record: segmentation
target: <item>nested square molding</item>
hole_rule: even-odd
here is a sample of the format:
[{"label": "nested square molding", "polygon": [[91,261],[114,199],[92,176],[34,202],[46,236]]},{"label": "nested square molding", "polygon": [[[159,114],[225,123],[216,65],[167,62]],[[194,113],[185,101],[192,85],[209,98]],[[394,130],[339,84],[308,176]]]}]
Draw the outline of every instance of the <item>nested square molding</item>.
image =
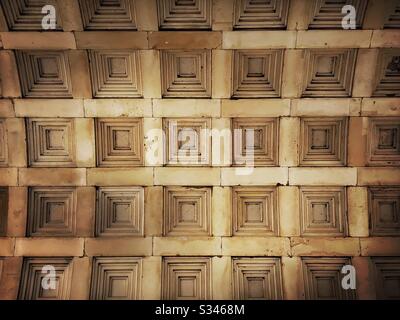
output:
[{"label": "nested square molding", "polygon": [[277,207],[277,193],[275,187],[234,187],[232,191],[232,199],[233,219],[232,223],[233,229],[232,231],[233,235],[244,236],[278,236],[279,222]]},{"label": "nested square molding", "polygon": [[367,161],[369,166],[400,166],[400,117],[377,117],[375,118],[369,118],[369,123],[367,139]]},{"label": "nested square molding", "polygon": [[164,190],[164,219],[163,223],[164,229],[163,231],[165,236],[211,236],[211,198],[212,190],[208,187],[198,188],[176,187],[166,187]]},{"label": "nested square molding", "polygon": [[207,300],[212,299],[212,293],[211,258],[207,257],[164,257],[162,265],[162,299],[171,300]]},{"label": "nested square molding", "polygon": [[237,166],[249,165],[253,163],[256,166],[276,166],[278,162],[278,137],[279,127],[278,118],[232,118],[233,142],[233,164]]},{"label": "nested square molding", "polygon": [[271,0],[265,1],[243,0],[235,0],[234,5],[234,29],[285,29],[287,23],[289,4],[289,0]]},{"label": "nested square molding", "polygon": [[27,129],[28,151],[29,165],[32,167],[72,167],[76,166],[75,139],[75,122],[73,118],[28,118],[26,121]]},{"label": "nested square molding", "polygon": [[376,290],[378,299],[390,300],[395,299],[397,300],[400,299],[400,257],[373,257],[372,262],[374,273]]},{"label": "nested square molding", "polygon": [[165,160],[167,165],[192,166],[205,166],[210,165],[211,157],[211,138],[210,134],[211,130],[211,118],[163,118],[163,126],[166,137]]},{"label": "nested square molding", "polygon": [[369,187],[369,200],[370,230],[370,234],[373,236],[400,236],[400,187]]},{"label": "nested square molding", "polygon": [[72,86],[69,61],[67,51],[53,50],[41,51],[43,50],[16,50],[16,57],[23,96],[27,98],[72,98]]},{"label": "nested square molding", "polygon": [[[23,264],[21,278],[20,282],[19,299],[26,300],[68,300],[70,296],[72,277],[72,258],[25,258]],[[56,275],[55,281],[56,289],[43,289],[42,283],[43,279],[45,283],[50,282],[43,278],[49,275],[48,274],[49,268],[46,273],[41,271],[48,266],[54,267]]]},{"label": "nested square molding", "polygon": [[344,116],[343,118],[301,118],[300,133],[299,158],[300,166],[346,166],[347,150],[348,120]]},{"label": "nested square molding", "polygon": [[140,60],[138,51],[132,50],[89,50],[90,64],[90,69],[92,82],[93,96],[96,98],[107,98],[118,97],[137,98],[142,97],[142,78],[140,66]]},{"label": "nested square molding", "polygon": [[144,191],[143,187],[100,187],[97,191],[96,229],[96,236],[143,236],[144,232]]},{"label": "nested square molding", "polygon": [[233,274],[233,299],[238,300],[278,300],[283,299],[282,286],[281,263],[279,258],[232,258]]},{"label": "nested square molding", "polygon": [[142,275],[142,258],[130,257],[95,257],[93,262],[90,298],[93,300],[136,300],[141,299]]},{"label": "nested square molding", "polygon": [[188,97],[195,98],[207,98],[211,97],[211,50],[165,50],[161,52],[161,70],[162,96],[168,98],[184,98]]},{"label": "nested square molding", "polygon": [[234,52],[233,67],[233,82],[232,86],[233,90],[232,95],[236,98],[266,98],[279,97],[281,93],[281,82],[283,63],[283,50],[237,50]]},{"label": "nested square molding", "polygon": [[342,237],[347,235],[346,193],[344,187],[300,187],[300,229],[302,236],[319,236]]},{"label": "nested square molding", "polygon": [[305,49],[305,71],[303,74],[303,97],[350,97],[352,93],[352,89],[357,49]]},{"label": "nested square molding", "polygon": [[136,30],[136,25],[135,0],[79,0],[80,9],[83,23],[85,30]]},{"label": "nested square molding", "polygon": [[96,145],[97,165],[100,167],[130,167],[143,165],[144,144],[143,143],[143,119],[137,118],[98,118],[96,121]]},{"label": "nested square molding", "polygon": [[378,55],[378,61],[376,69],[375,90],[372,96],[395,97],[393,96],[400,97],[400,49],[381,49]]},{"label": "nested square molding", "polygon": [[195,29],[211,29],[212,13],[212,0],[157,0],[157,6],[159,26],[160,30],[171,29],[184,29],[188,30]]},{"label": "nested square molding", "polygon": [[77,206],[77,195],[76,188],[72,187],[31,187],[29,190],[28,217],[27,234],[29,236],[76,236]]},{"label": "nested square molding", "polygon": [[342,288],[341,280],[345,274],[341,274],[341,270],[344,265],[351,265],[351,258],[334,257],[314,258],[304,257],[302,260],[303,275],[304,279],[305,299],[310,300],[350,300],[356,298],[355,290],[351,289],[346,290]]}]

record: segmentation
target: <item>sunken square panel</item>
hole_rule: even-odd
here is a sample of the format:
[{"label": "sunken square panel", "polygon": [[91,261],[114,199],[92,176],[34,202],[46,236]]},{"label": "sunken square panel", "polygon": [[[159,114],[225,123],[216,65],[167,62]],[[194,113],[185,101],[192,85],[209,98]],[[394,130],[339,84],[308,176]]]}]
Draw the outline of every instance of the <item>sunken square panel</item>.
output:
[{"label": "sunken square panel", "polygon": [[369,199],[370,229],[371,236],[400,236],[400,188],[396,187],[371,187],[369,190]]},{"label": "sunken square panel", "polygon": [[142,187],[100,187],[97,192],[96,230],[96,236],[143,236],[144,214],[144,191]]},{"label": "sunken square panel", "polygon": [[328,236],[333,237],[346,236],[347,232],[346,198],[345,188],[341,187],[300,187],[300,218],[301,236]]},{"label": "sunken square panel", "polygon": [[356,15],[355,18],[355,25],[356,29],[361,28],[368,2],[368,0],[341,0],[337,1],[323,0],[311,0],[309,12],[310,16],[309,24],[308,29],[342,29],[342,22],[343,18],[347,15],[347,13],[343,14],[342,11],[343,6],[348,5],[354,6]]},{"label": "sunken square panel", "polygon": [[234,29],[282,29],[286,28],[289,4],[289,0],[268,0],[264,1],[250,0],[235,0],[234,5]]},{"label": "sunken square panel", "polygon": [[347,142],[347,118],[301,118],[301,131],[299,148],[300,162],[300,166],[346,166]]},{"label": "sunken square panel", "polygon": [[206,98],[211,96],[211,50],[193,50],[189,51],[183,50],[170,50],[161,52],[161,69],[162,91],[163,97],[172,98],[184,97],[201,98]]},{"label": "sunken square panel", "polygon": [[369,118],[369,127],[367,139],[367,161],[370,166],[400,166],[400,118],[393,117],[389,118],[381,117]]},{"label": "sunken square panel", "polygon": [[7,136],[6,123],[5,119],[0,119],[0,167],[6,167],[8,164],[8,151]]},{"label": "sunken square panel", "polygon": [[164,219],[163,223],[164,229],[164,235],[169,236],[194,236],[198,235],[209,236],[211,235],[211,188],[197,188],[175,187],[167,187],[164,191]]},{"label": "sunken square panel", "polygon": [[5,236],[6,236],[7,230],[8,210],[8,189],[6,188],[0,188],[0,237]]},{"label": "sunken square panel", "polygon": [[305,49],[305,71],[303,75],[303,97],[347,97],[351,96],[357,49]]},{"label": "sunken square panel", "polygon": [[27,129],[28,149],[29,165],[32,167],[72,167],[76,166],[75,147],[75,138],[74,119],[68,118],[29,118],[27,121]]},{"label": "sunken square panel", "polygon": [[90,296],[92,300],[137,300],[141,298],[142,274],[142,259],[133,257],[99,257],[94,258],[93,265],[91,285],[91,294]]},{"label": "sunken square panel", "polygon": [[211,278],[211,258],[205,257],[164,257],[162,267],[162,298],[166,300],[207,300],[212,299]]},{"label": "sunken square panel", "polygon": [[396,3],[394,8],[393,9],[393,10],[388,17],[384,25],[384,28],[387,29],[399,29],[400,27],[400,3]]},{"label": "sunken square panel", "polygon": [[209,165],[211,158],[211,138],[209,134],[211,127],[211,119],[201,118],[203,119],[185,118],[167,118],[163,120],[163,126],[166,137],[166,163],[169,165],[182,165],[190,166]]},{"label": "sunken square panel", "polygon": [[376,292],[378,299],[391,300],[400,300],[400,257],[373,257],[372,262],[374,271]]},{"label": "sunken square panel", "polygon": [[72,88],[70,70],[68,55],[66,51],[49,51],[34,50],[30,51],[16,51],[16,56],[23,96],[29,98],[72,98]]},{"label": "sunken square panel", "polygon": [[[25,258],[23,263],[19,295],[19,299],[26,300],[68,300],[70,296],[72,277],[72,263],[71,258]],[[56,275],[54,285],[55,283],[55,288],[51,288],[51,279],[45,278],[52,270],[53,266]],[[45,284],[49,286],[47,289],[41,284]]]},{"label": "sunken square panel", "polygon": [[233,75],[233,97],[238,98],[251,98],[274,97],[279,97],[281,92],[281,79],[283,63],[283,50],[239,50],[234,52]]},{"label": "sunken square panel", "polygon": [[211,24],[212,0],[157,0],[157,4],[159,24],[160,29],[192,30],[197,29],[211,29]]},{"label": "sunken square panel", "polygon": [[260,258],[233,258],[233,299],[238,300],[279,300],[283,298],[282,289],[281,263],[279,258]]},{"label": "sunken square panel", "polygon": [[[44,31],[42,27],[42,21],[45,14],[42,13],[42,8],[47,5],[51,5],[55,7],[57,14],[58,10],[57,0],[2,0],[0,3],[4,13],[5,18],[7,22],[8,28],[13,31]],[[61,29],[60,25],[61,23],[60,19],[60,15],[56,15],[56,31]]]},{"label": "sunken square panel", "polygon": [[94,97],[99,98],[124,97],[138,98],[142,96],[141,72],[140,71],[139,55],[137,51],[111,50],[90,50],[90,65],[93,93]]},{"label": "sunken square panel", "polygon": [[279,223],[277,209],[277,198],[276,189],[272,187],[233,187],[233,201],[232,205],[233,211],[233,231],[232,229],[233,235],[256,236],[277,236]]},{"label": "sunken square panel", "polygon": [[376,86],[374,91],[373,96],[394,97],[400,97],[400,49],[381,49],[378,56],[378,60],[376,72]]},{"label": "sunken square panel", "polygon": [[240,166],[247,164],[252,163],[256,166],[275,166],[278,162],[278,118],[235,118],[232,120],[233,136],[233,165]]},{"label": "sunken square panel", "polygon": [[308,258],[302,258],[303,275],[304,277],[305,299],[310,300],[350,300],[356,298],[355,290],[351,289],[346,290],[342,288],[341,282],[344,275],[340,272],[344,265],[351,265],[351,260],[348,258],[332,257],[316,258]]},{"label": "sunken square panel", "polygon": [[134,0],[79,0],[80,9],[83,23],[85,30],[136,30],[136,23],[135,4]]},{"label": "sunken square panel", "polygon": [[97,164],[100,167],[126,167],[141,166],[143,163],[143,136],[142,119],[134,118],[100,118],[96,120],[96,142]]},{"label": "sunken square panel", "polygon": [[29,201],[27,235],[30,236],[74,236],[76,232],[76,224],[77,198],[76,189],[71,187],[33,187],[29,189]]}]

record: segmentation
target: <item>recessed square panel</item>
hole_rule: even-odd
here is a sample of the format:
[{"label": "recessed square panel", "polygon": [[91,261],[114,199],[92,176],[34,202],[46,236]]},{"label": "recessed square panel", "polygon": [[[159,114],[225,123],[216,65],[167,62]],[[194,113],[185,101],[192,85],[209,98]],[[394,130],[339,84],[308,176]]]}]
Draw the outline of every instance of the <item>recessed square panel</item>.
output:
[{"label": "recessed square panel", "polygon": [[166,300],[207,300],[212,299],[211,282],[211,258],[207,257],[163,257],[162,274],[162,298]]},{"label": "recessed square panel", "polygon": [[346,165],[347,143],[347,118],[301,118],[301,131],[299,148],[300,166],[342,166]]},{"label": "recessed square panel", "polygon": [[8,189],[6,188],[0,188],[0,237],[2,236],[6,236],[7,230],[8,210]]},{"label": "recessed square panel", "polygon": [[8,151],[7,136],[6,123],[5,119],[0,119],[0,167],[4,167],[8,166]]},{"label": "recessed square panel", "polygon": [[157,4],[159,24],[160,29],[179,29],[183,30],[200,29],[211,29],[211,24],[212,0],[157,0]]},{"label": "recessed square panel", "polygon": [[96,230],[96,236],[143,236],[144,216],[144,191],[142,187],[100,187],[97,192]]},{"label": "recessed square panel", "polygon": [[301,235],[306,236],[331,236],[333,237],[346,236],[347,232],[346,199],[344,187],[300,187],[300,217]]},{"label": "recessed square panel", "polygon": [[142,85],[140,67],[139,55],[137,51],[129,50],[92,50],[89,52],[90,58],[90,67],[93,92],[94,97],[99,98],[126,97],[130,97],[135,98],[142,97]]},{"label": "recessed square panel", "polygon": [[240,98],[280,97],[281,89],[281,78],[283,63],[283,50],[238,50],[234,52],[233,71],[233,97]]},{"label": "recessed square panel", "polygon": [[371,166],[396,166],[400,165],[400,118],[393,117],[389,118],[381,117],[369,118],[369,127],[367,143],[368,164]]},{"label": "recessed square panel", "polygon": [[91,286],[91,300],[136,300],[141,299],[142,273],[142,258],[128,257],[96,257],[93,262],[93,266]]},{"label": "recessed square panel", "polygon": [[288,0],[267,0],[263,1],[251,0],[235,0],[234,5],[234,29],[282,29],[286,28],[288,14],[289,2]]},{"label": "recessed square panel", "polygon": [[303,77],[303,97],[347,97],[351,96],[357,49],[305,49],[305,71]]},{"label": "recessed square panel", "polygon": [[233,235],[258,236],[264,235],[267,236],[278,235],[278,227],[279,223],[278,218],[277,208],[276,189],[272,187],[233,187],[233,201],[232,205],[233,211],[233,231],[232,229]]},{"label": "recessed square panel", "polygon": [[163,126],[166,137],[166,163],[169,165],[196,166],[205,165],[209,165],[211,158],[211,139],[210,135],[211,125],[211,119],[204,118],[200,119],[188,118],[167,118],[163,120]]},{"label": "recessed square panel", "polygon": [[[44,31],[42,24],[43,17],[45,16],[42,12],[42,8],[47,5],[51,5],[55,7],[57,13],[59,8],[56,0],[2,0],[0,3],[4,13],[5,18],[7,22],[8,28],[13,31]],[[61,30],[61,20],[59,15],[57,15],[56,20],[56,30]]]},{"label": "recessed square panel", "polygon": [[233,161],[234,165],[241,166],[251,163],[257,166],[274,166],[278,164],[278,120],[275,118],[235,118],[232,120],[233,138]]},{"label": "recessed square panel", "polygon": [[392,11],[390,13],[386,20],[385,24],[384,25],[384,29],[399,29],[400,27],[400,3],[393,3],[395,4]]},{"label": "recessed square panel", "polygon": [[74,236],[76,231],[76,221],[77,199],[76,189],[71,187],[33,187],[29,189],[29,193],[28,228],[27,231],[28,236]]},{"label": "recessed square panel", "polygon": [[376,77],[375,81],[376,85],[375,90],[372,96],[393,97],[400,97],[400,49],[381,49],[378,56],[378,61],[376,69]]},{"label": "recessed square panel", "polygon": [[80,9],[85,30],[136,30],[136,18],[134,0],[79,0]]},{"label": "recessed square panel", "polygon": [[167,187],[164,192],[164,235],[170,236],[191,235],[211,235],[211,188],[196,188],[174,187]]},{"label": "recessed square panel", "polygon": [[75,138],[74,119],[60,118],[55,119],[47,118],[31,118],[27,120],[27,131],[28,145],[29,165],[32,167],[72,167],[76,165],[75,160]]},{"label": "recessed square panel", "polygon": [[139,166],[143,164],[143,138],[142,119],[132,118],[99,118],[96,122],[96,143],[97,165],[101,167],[126,167]]},{"label": "recessed square panel", "polygon": [[373,257],[372,260],[375,279],[375,285],[378,299],[391,300],[400,300],[400,257]]},{"label": "recessed square panel", "polygon": [[281,263],[279,258],[260,258],[233,258],[233,299],[238,300],[279,300],[283,298],[282,289]]},{"label": "recessed square panel", "polygon": [[[22,271],[19,294],[19,299],[26,300],[68,300],[70,296],[72,277],[72,265],[71,258],[25,258],[23,264]],[[53,270],[55,274],[54,282],[50,279],[48,277]]]},{"label": "recessed square panel", "polygon": [[68,54],[66,51],[59,51],[25,50],[23,51],[17,50],[16,55],[22,91],[24,97],[31,98],[72,98],[72,88]]},{"label": "recessed square panel", "polygon": [[303,275],[304,277],[305,299],[310,300],[345,300],[356,299],[355,290],[351,289],[346,290],[342,288],[341,282],[344,275],[347,275],[341,273],[342,267],[345,265],[351,265],[351,260],[348,258],[342,258],[338,257],[332,258],[328,257],[320,258],[308,258],[302,258]]},{"label": "recessed square panel", "polygon": [[361,28],[367,6],[369,0],[352,0],[340,1],[318,0],[310,0],[309,3],[310,3],[309,12],[309,21],[308,29],[343,29],[342,24],[342,20],[348,13],[343,14],[342,11],[343,6],[348,5],[352,5],[355,9],[355,25],[357,29]]},{"label": "recessed square panel", "polygon": [[167,51],[162,51],[161,55],[162,97],[172,98],[185,97],[202,98],[211,97],[211,50],[193,50],[189,51],[181,50],[171,50]]},{"label": "recessed square panel", "polygon": [[400,236],[400,188],[394,187],[371,187],[369,190],[369,201],[370,223],[370,233],[374,236]]}]

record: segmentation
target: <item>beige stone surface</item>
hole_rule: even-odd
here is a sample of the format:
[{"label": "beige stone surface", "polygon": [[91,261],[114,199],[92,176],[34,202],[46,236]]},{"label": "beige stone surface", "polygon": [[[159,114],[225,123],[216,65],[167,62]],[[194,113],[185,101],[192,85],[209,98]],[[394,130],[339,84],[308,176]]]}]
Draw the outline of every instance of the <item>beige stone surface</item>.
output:
[{"label": "beige stone surface", "polygon": [[308,30],[306,31],[298,31],[297,36],[296,48],[367,48],[370,46],[370,42],[372,31],[370,30]]},{"label": "beige stone surface", "polygon": [[352,257],[352,264],[356,271],[356,285],[357,295],[358,299],[363,300],[371,300],[376,299],[375,286],[375,281],[373,273],[371,266],[370,259],[367,257]]},{"label": "beige stone surface", "polygon": [[231,236],[232,206],[232,200],[231,189],[227,187],[214,187],[212,191],[212,232],[213,236]]},{"label": "beige stone surface", "polygon": [[239,167],[235,168],[221,168],[221,185],[225,186],[244,185],[274,185],[281,184],[285,185],[288,181],[288,168],[282,167],[269,167],[265,168],[257,167]]},{"label": "beige stone surface", "polygon": [[300,119],[293,117],[280,117],[279,128],[279,166],[297,166],[299,162],[299,152],[298,147],[299,141]]},{"label": "beige stone surface", "polygon": [[361,187],[350,187],[347,189],[348,203],[348,217],[349,235],[352,237],[368,237],[369,233],[369,226],[368,203],[368,192],[367,188]]},{"label": "beige stone surface", "polygon": [[90,237],[94,235],[95,214],[96,210],[96,189],[93,187],[77,187],[77,200],[78,206],[76,216],[76,235],[79,237]]},{"label": "beige stone surface", "polygon": [[230,300],[233,296],[231,278],[232,280],[232,263],[230,257],[212,257],[212,280],[213,296],[213,300]]},{"label": "beige stone surface", "polygon": [[154,168],[154,185],[194,185],[198,186],[207,185],[220,185],[220,168],[183,168],[165,167],[160,168]]},{"label": "beige stone surface", "polygon": [[375,88],[375,76],[376,68],[372,67],[378,63],[378,57],[379,49],[360,49],[358,52],[357,61],[355,70],[352,97],[371,97]]},{"label": "beige stone surface", "polygon": [[400,243],[396,237],[370,237],[368,238],[360,238],[361,256],[400,256]]},{"label": "beige stone surface", "polygon": [[86,185],[86,169],[82,168],[20,168],[18,174],[18,180],[20,186],[46,186],[50,185],[59,186],[82,186]]},{"label": "beige stone surface", "polygon": [[146,187],[144,192],[145,200],[144,199],[145,216],[144,220],[145,226],[145,230],[144,232],[146,236],[161,236],[162,234],[163,205],[163,188],[159,186],[152,187]]},{"label": "beige stone surface", "polygon": [[[299,98],[302,93],[302,77],[304,70],[304,54],[303,50],[293,49],[286,49],[284,55],[284,64],[282,76],[282,98]],[[297,72],[293,72],[294,69]]]},{"label": "beige stone surface", "polygon": [[14,254],[15,239],[11,238],[0,238],[0,256],[6,257],[9,256],[13,256]]},{"label": "beige stone surface", "polygon": [[204,256],[212,256],[221,255],[221,238],[216,237],[212,238],[202,237],[153,237],[153,255],[158,256],[189,256],[193,255]]},{"label": "beige stone surface", "polygon": [[147,186],[153,184],[153,168],[92,168],[87,170],[87,181],[88,185],[105,186],[118,186],[139,185],[143,185]]},{"label": "beige stone surface", "polygon": [[384,48],[399,48],[400,46],[400,35],[398,31],[399,30],[374,30],[372,35],[371,42],[371,47]]},{"label": "beige stone surface", "polygon": [[349,125],[348,154],[348,166],[365,166],[366,162],[366,145],[368,122],[368,118],[362,117],[350,117],[349,121]]},{"label": "beige stone surface", "polygon": [[164,143],[163,145],[164,138],[164,134],[162,128],[162,118],[144,118],[143,124],[144,134],[144,144],[145,166],[159,166],[163,165],[164,161]]},{"label": "beige stone surface", "polygon": [[162,257],[152,256],[150,257],[145,257],[143,260],[143,279],[151,279],[151,281],[146,281],[142,286],[142,298],[146,300],[157,300],[161,299],[161,275]]},{"label": "beige stone surface", "polygon": [[55,238],[47,237],[45,238],[16,238],[15,243],[15,256],[42,257],[53,257],[74,256],[83,256],[84,250],[84,238]]},{"label": "beige stone surface", "polygon": [[278,206],[279,212],[280,230],[279,235],[285,237],[300,236],[299,199],[299,191],[298,187],[288,186],[282,186],[278,188]]},{"label": "beige stone surface", "polygon": [[26,145],[26,141],[25,124],[24,119],[11,118],[6,119],[8,148],[8,161],[10,167],[23,167],[27,165]]},{"label": "beige stone surface", "polygon": [[235,256],[291,256],[291,251],[289,238],[279,237],[241,237],[238,236],[234,237],[222,237],[222,255]]},{"label": "beige stone surface", "polygon": [[349,186],[357,184],[357,168],[289,168],[289,184],[292,185],[335,185],[344,186],[349,185]]},{"label": "beige stone surface", "polygon": [[232,1],[222,0],[213,0],[212,3],[213,4],[212,29],[216,31],[221,30],[232,30],[233,24],[233,16],[234,6]]},{"label": "beige stone surface", "polygon": [[10,50],[0,50],[0,69],[1,91],[1,95],[4,97],[21,97],[21,91],[17,67],[14,53]]},{"label": "beige stone surface", "polygon": [[285,300],[294,300],[301,299],[300,292],[300,288],[302,284],[302,280],[301,275],[302,275],[301,264],[301,259],[298,257],[282,257],[282,276],[284,280],[283,283],[283,292]]},{"label": "beige stone surface", "polygon": [[231,123],[231,119],[227,118],[212,118],[212,129],[211,133],[212,141],[212,149],[211,153],[212,157],[212,166],[230,166],[232,163],[232,138]]},{"label": "beige stone surface", "polygon": [[153,116],[156,117],[219,117],[221,112],[220,109],[220,101],[215,99],[209,100],[211,99],[153,99]]},{"label": "beige stone surface", "polygon": [[148,237],[144,238],[122,237],[112,238],[102,238],[85,238],[85,254],[88,256],[149,256],[152,254],[152,238]]},{"label": "beige stone surface", "polygon": [[232,51],[228,50],[213,50],[212,53],[212,98],[230,98],[231,94],[232,72]]},{"label": "beige stone surface", "polygon": [[368,167],[370,168],[364,167],[366,168],[358,168],[358,185],[398,185],[400,182],[400,168],[376,168]]},{"label": "beige stone surface", "polygon": [[18,180],[18,172],[17,168],[0,168],[0,186],[17,186]]},{"label": "beige stone surface", "polygon": [[76,49],[76,45],[74,35],[72,32],[53,33],[31,32],[20,32],[16,33],[12,32],[1,32],[0,34],[2,41],[4,49],[30,49],[51,50],[56,49],[60,50],[65,49]]},{"label": "beige stone surface", "polygon": [[148,48],[147,32],[114,31],[113,31],[93,31],[89,32],[75,32],[76,46],[79,49],[144,49]]},{"label": "beige stone surface", "polygon": [[76,162],[78,167],[93,167],[96,165],[95,152],[95,142],[94,123],[94,119],[88,119],[78,118],[75,119],[76,147]]},{"label": "beige stone surface", "polygon": [[318,238],[310,237],[306,238],[294,237],[291,240],[291,248],[293,256],[356,256],[360,255],[360,240],[357,238]]},{"label": "beige stone surface", "polygon": [[15,300],[17,299],[20,280],[20,274],[23,261],[21,257],[8,257],[2,260],[3,266],[1,273],[0,284],[0,300]]},{"label": "beige stone surface", "polygon": [[87,53],[85,50],[70,50],[69,53],[69,61],[70,67],[73,72],[71,72],[71,78],[74,98],[91,98],[92,96],[91,83],[89,67],[89,63]]},{"label": "beige stone surface", "polygon": [[137,27],[139,31],[158,31],[157,9],[156,4],[156,0],[135,0],[135,7],[138,13],[136,19]]},{"label": "beige stone surface", "polygon": [[73,266],[70,299],[75,300],[88,300],[90,295],[90,290],[89,292],[90,287],[91,273],[91,263],[90,258],[86,257],[74,257],[72,263]]},{"label": "beige stone surface", "polygon": [[312,99],[308,98],[303,99],[296,99],[291,101],[291,116],[314,117],[329,117],[350,116],[354,116],[359,114],[361,107],[361,99],[347,98],[314,98]]},{"label": "beige stone surface", "polygon": [[[14,117],[15,115],[12,99],[0,99],[0,117],[6,118],[10,117]],[[1,58],[0,56],[0,60],[1,62]],[[1,51],[0,54],[1,56]],[[0,79],[1,81],[1,77]]]},{"label": "beige stone surface", "polygon": [[290,113],[290,99],[243,99],[235,100],[221,99],[221,117],[271,117],[288,116]]},{"label": "beige stone surface", "polygon": [[17,117],[50,117],[48,118],[57,117],[84,117],[83,99],[66,99],[62,100],[48,99],[14,99],[14,104],[15,112]]},{"label": "beige stone surface", "polygon": [[151,99],[85,99],[84,104],[85,117],[152,117],[152,106]]},{"label": "beige stone surface", "polygon": [[7,234],[8,237],[24,237],[26,233],[27,213],[28,194],[26,187],[9,187],[8,191],[9,195],[8,205]]},{"label": "beige stone surface", "polygon": [[368,98],[363,99],[361,107],[361,115],[366,117],[369,116],[400,116],[400,98]]},{"label": "beige stone surface", "polygon": [[222,49],[260,49],[291,48],[295,48],[296,38],[296,32],[292,31],[254,31],[250,33],[246,31],[227,31],[222,33]]},{"label": "beige stone surface", "polygon": [[188,31],[165,31],[161,32],[149,32],[148,37],[149,44],[149,48],[154,49],[216,49],[220,47],[222,41],[220,32],[210,32]]}]

